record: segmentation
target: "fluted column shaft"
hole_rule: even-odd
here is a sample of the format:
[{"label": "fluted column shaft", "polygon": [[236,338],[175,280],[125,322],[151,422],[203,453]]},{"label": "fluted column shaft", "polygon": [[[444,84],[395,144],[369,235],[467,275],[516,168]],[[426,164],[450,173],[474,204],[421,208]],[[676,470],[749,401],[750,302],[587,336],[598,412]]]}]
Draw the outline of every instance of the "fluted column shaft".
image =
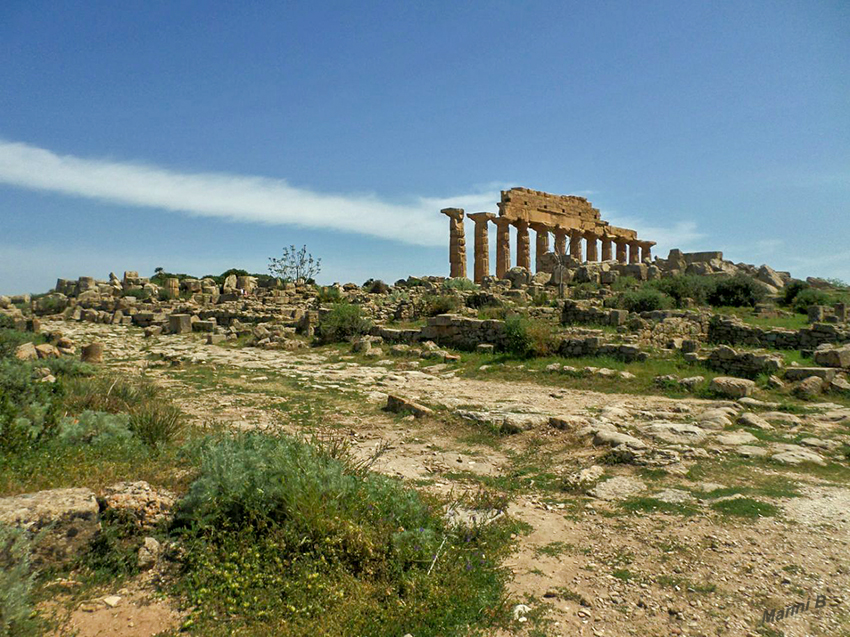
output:
[{"label": "fluted column shaft", "polygon": [[554,231],[555,237],[555,254],[562,255],[566,254],[566,247],[567,231],[563,228],[557,225]]},{"label": "fluted column shaft", "polygon": [[636,241],[632,241],[628,243],[629,251],[629,255],[628,259],[630,264],[637,264],[640,262],[639,255],[639,243]]},{"label": "fluted column shaft", "polygon": [[488,223],[494,219],[495,215],[491,213],[481,212],[466,215],[474,221],[474,282],[481,283],[485,276],[489,276],[489,244]]},{"label": "fluted column shaft", "polygon": [[581,242],[583,234],[580,230],[574,229],[569,232],[570,240],[570,256],[574,259],[580,262],[583,261],[582,254],[582,249]]},{"label": "fluted column shaft", "polygon": [[497,228],[496,235],[497,244],[496,247],[496,275],[498,279],[503,279],[510,268],[510,220],[503,217],[498,217],[493,220]]},{"label": "fluted column shaft", "polygon": [[530,242],[528,230],[529,228],[528,223],[524,221],[516,221],[514,224],[517,231],[517,267],[523,267],[530,272]]},{"label": "fluted column shaft", "polygon": [[627,240],[615,240],[616,248],[616,258],[619,263],[623,264],[627,263]]},{"label": "fluted column shaft", "polygon": [[593,231],[589,231],[584,234],[586,241],[586,253],[588,262],[594,262],[598,260],[597,245],[597,236]]},{"label": "fluted column shaft", "polygon": [[549,238],[550,228],[542,224],[531,224],[532,229],[534,229],[536,234],[536,248],[535,261],[536,271],[538,272],[542,271],[542,261],[544,256],[549,250]]},{"label": "fluted column shaft", "polygon": [[611,237],[607,236],[603,236],[601,243],[602,247],[601,252],[601,261],[610,261],[612,258],[612,241]]}]

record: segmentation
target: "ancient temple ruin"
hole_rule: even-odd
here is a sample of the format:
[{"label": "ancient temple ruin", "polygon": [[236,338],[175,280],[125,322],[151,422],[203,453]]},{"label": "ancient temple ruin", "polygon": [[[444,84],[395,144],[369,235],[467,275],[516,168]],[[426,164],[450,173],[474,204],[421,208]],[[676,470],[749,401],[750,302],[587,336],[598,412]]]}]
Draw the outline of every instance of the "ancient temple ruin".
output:
[{"label": "ancient temple ruin", "polygon": [[[554,195],[525,188],[514,188],[501,192],[498,214],[483,212],[465,214],[463,209],[449,208],[440,211],[450,219],[450,237],[449,256],[451,277],[467,277],[467,266],[464,215],[474,222],[474,281],[480,283],[489,273],[489,222],[496,225],[496,276],[502,279],[511,267],[510,226],[516,228],[517,244],[516,265],[531,271],[529,228],[536,232],[536,257],[535,270],[540,271],[544,255],[550,251],[550,234],[554,235],[554,253],[561,255],[567,254],[577,261],[615,261],[634,264],[651,260],[651,249],[655,242],[639,240],[636,231],[611,225],[601,219],[600,213],[586,198],[569,195]],[[567,239],[570,247],[567,253]]]}]

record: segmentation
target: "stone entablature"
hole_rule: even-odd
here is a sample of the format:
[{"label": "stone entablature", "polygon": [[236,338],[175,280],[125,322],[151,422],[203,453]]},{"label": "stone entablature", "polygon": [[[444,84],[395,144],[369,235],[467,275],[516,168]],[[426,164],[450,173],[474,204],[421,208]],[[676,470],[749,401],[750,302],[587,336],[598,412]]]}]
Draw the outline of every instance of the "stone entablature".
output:
[{"label": "stone entablature", "polygon": [[[545,255],[550,251],[550,234],[554,235],[554,254],[565,256],[569,242],[569,256],[578,262],[617,261],[621,263],[638,264],[652,259],[651,249],[655,242],[639,240],[635,230],[613,226],[601,219],[600,213],[586,198],[569,195],[554,195],[525,188],[515,188],[502,192],[498,216],[491,213],[474,213],[467,216],[475,223],[474,280],[479,284],[489,273],[488,225],[492,221],[496,226],[496,276],[503,279],[511,267],[510,226],[515,227],[517,240],[516,265],[531,272],[530,229],[536,232],[536,270],[541,272]],[[464,225],[464,210],[456,208],[448,208],[440,211],[450,218],[450,277],[466,276],[466,255]]]}]

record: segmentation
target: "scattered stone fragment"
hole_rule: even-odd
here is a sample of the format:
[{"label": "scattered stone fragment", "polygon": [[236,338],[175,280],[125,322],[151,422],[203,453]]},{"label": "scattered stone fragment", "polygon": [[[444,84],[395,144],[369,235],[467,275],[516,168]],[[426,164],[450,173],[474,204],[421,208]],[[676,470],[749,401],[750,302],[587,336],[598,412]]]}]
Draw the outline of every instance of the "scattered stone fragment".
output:
[{"label": "scattered stone fragment", "polygon": [[686,504],[694,501],[694,497],[689,493],[685,491],[673,488],[669,488],[653,495],[654,498],[663,502],[671,504]]},{"label": "scattered stone fragment", "polygon": [[678,423],[658,421],[642,427],[641,431],[647,435],[671,444],[695,444],[701,442],[707,434],[705,430],[692,424],[684,423]]},{"label": "scattered stone fragment", "polygon": [[768,451],[764,448],[750,445],[742,445],[735,447],[734,451],[739,455],[743,457],[764,457],[768,455]]},{"label": "scattered stone fragment", "polygon": [[744,412],[739,416],[737,421],[740,425],[757,428],[763,430],[772,430],[773,428],[764,418],[752,412]]},{"label": "scattered stone fragment", "polygon": [[729,446],[750,445],[759,442],[757,438],[748,432],[744,431],[735,431],[721,434],[716,437],[717,442],[722,445]]},{"label": "scattered stone fragment", "polygon": [[433,415],[433,410],[415,402],[399,396],[389,394],[387,398],[386,410],[395,413],[412,413],[415,417],[419,418]]},{"label": "scattered stone fragment", "polygon": [[824,467],[826,463],[819,454],[801,448],[798,450],[792,450],[786,451],[773,455],[771,459],[783,464],[792,465],[799,465],[805,463],[813,463]]},{"label": "scattered stone fragment", "polygon": [[613,447],[624,445],[629,448],[634,449],[643,449],[647,447],[646,443],[630,435],[615,431],[602,429],[595,434],[593,441],[594,445],[609,445]]},{"label": "scattered stone fragment", "polygon": [[23,361],[38,360],[38,354],[35,345],[31,342],[20,344],[15,350],[15,357],[19,360]]},{"label": "scattered stone fragment", "polygon": [[156,565],[162,550],[160,543],[155,538],[149,537],[145,537],[142,545],[139,549],[137,556],[137,562],[140,569],[145,570],[149,569]]}]

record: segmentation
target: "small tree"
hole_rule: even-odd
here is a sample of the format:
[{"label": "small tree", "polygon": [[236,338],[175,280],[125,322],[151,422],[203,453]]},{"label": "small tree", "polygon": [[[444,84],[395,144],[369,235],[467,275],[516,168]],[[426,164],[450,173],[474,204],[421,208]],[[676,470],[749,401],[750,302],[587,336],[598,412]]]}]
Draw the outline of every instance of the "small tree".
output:
[{"label": "small tree", "polygon": [[305,244],[300,250],[296,250],[295,245],[283,249],[282,258],[270,258],[269,270],[271,274],[286,282],[302,280],[307,281],[315,278],[321,270],[321,259],[315,259],[307,252]]}]

